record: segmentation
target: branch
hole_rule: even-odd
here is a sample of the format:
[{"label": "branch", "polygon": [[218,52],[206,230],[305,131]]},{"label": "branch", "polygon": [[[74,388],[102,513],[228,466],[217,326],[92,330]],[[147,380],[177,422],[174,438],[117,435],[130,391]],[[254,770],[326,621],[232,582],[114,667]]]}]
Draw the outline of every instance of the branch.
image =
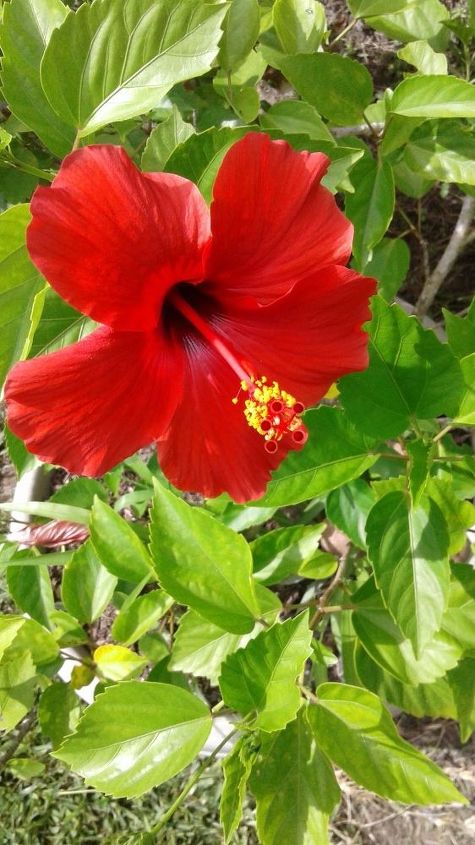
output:
[{"label": "branch", "polygon": [[3,769],[8,762],[15,754],[19,746],[26,735],[34,725],[36,717],[36,712],[33,708],[25,717],[17,729],[16,734],[7,748],[0,756],[0,770]]},{"label": "branch", "polygon": [[310,627],[314,630],[321,620],[329,610],[328,606],[329,600],[340,584],[344,576],[347,562],[347,554],[341,556],[338,568],[332,580],[320,597],[317,609],[310,622]]},{"label": "branch", "polygon": [[458,219],[450,239],[443,254],[434,270],[424,284],[416,305],[415,312],[418,317],[423,317],[431,306],[439,290],[460,254],[464,249],[475,237],[475,233],[469,232],[475,209],[475,199],[466,195],[463,200]]}]

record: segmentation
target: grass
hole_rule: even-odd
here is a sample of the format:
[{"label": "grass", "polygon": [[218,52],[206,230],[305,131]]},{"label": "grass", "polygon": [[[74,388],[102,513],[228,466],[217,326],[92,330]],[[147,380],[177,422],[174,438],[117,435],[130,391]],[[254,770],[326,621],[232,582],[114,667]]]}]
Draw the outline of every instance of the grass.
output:
[{"label": "grass", "polygon": [[[0,845],[100,845],[120,845],[133,833],[142,832],[152,826],[169,806],[182,788],[189,775],[189,770],[139,799],[112,799],[85,787],[82,779],[73,775],[60,763],[49,756],[50,746],[43,741],[38,730],[32,730],[14,756],[33,757],[44,763],[46,767],[42,774],[28,781],[21,780],[7,770],[0,774]],[[209,770],[209,774],[200,781],[170,822],[160,841],[164,845],[221,845],[223,840],[219,820],[219,796],[222,782],[219,763]],[[256,840],[251,808],[247,806],[244,821],[232,845],[255,845]]]}]

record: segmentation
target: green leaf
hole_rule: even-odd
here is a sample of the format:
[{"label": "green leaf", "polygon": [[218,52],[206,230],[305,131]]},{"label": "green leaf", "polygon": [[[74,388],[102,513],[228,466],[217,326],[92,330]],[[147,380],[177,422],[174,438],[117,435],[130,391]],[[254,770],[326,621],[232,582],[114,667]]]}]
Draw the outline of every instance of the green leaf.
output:
[{"label": "green leaf", "polygon": [[2,384],[8,371],[13,364],[27,355],[32,310],[35,297],[43,283],[41,277],[29,258],[25,242],[25,229],[31,217],[27,205],[20,205],[9,208],[0,215],[0,385]]},{"label": "green leaf", "polygon": [[411,170],[429,179],[471,185],[475,185],[475,135],[466,128],[452,122],[446,127],[442,126],[438,127],[431,123],[424,124],[420,129],[415,131],[405,149],[403,161]]},{"label": "green leaf", "polygon": [[377,454],[371,454],[370,450],[375,447],[376,442],[373,438],[364,436],[353,427],[348,416],[337,408],[323,406],[305,413],[305,423],[309,432],[309,441],[301,452],[290,452],[273,476],[268,486],[266,494],[259,502],[262,506],[283,506],[298,503],[326,493],[358,477],[377,460]]},{"label": "green leaf", "polygon": [[223,25],[223,34],[220,44],[218,63],[225,71],[233,71],[244,61],[256,43],[259,34],[260,22],[260,14],[258,0],[231,0]]},{"label": "green leaf", "polygon": [[[47,563],[40,563],[36,566],[21,566],[21,560],[20,565],[7,568],[6,572],[8,588],[10,595],[19,608],[47,628],[51,628],[50,615],[55,609],[54,597],[48,570]],[[45,556],[40,556],[38,561],[45,561]]]},{"label": "green leaf", "polygon": [[247,783],[252,769],[253,755],[249,750],[249,741],[245,738],[241,738],[234,746],[232,750],[222,761],[224,780],[220,801],[220,820],[223,827],[225,845],[230,842],[241,821],[243,804],[245,796]]},{"label": "green leaf", "polygon": [[90,517],[90,511],[82,508],[40,501],[31,501],[29,502],[0,502],[0,509],[9,512],[16,511],[50,519],[56,519],[62,521],[69,521],[81,524],[88,525]]},{"label": "green leaf", "polygon": [[10,461],[14,465],[18,479],[27,471],[34,468],[40,464],[39,460],[35,456],[28,452],[22,440],[14,435],[9,428],[5,424],[4,431],[5,443]]},{"label": "green leaf", "polygon": [[33,706],[36,681],[36,669],[30,652],[25,650],[15,653],[10,656],[5,655],[0,664],[0,730],[10,731],[18,724]]},{"label": "green leaf", "polygon": [[444,614],[443,627],[457,642],[461,648],[467,651],[475,651],[475,570],[468,564],[453,564],[451,568],[451,577],[449,597],[449,606]]},{"label": "green leaf", "polygon": [[447,60],[446,56],[442,53],[435,52],[426,40],[419,40],[411,42],[397,52],[397,56],[410,64],[415,66],[417,70],[424,74],[431,75],[447,74],[448,70]]},{"label": "green leaf", "polygon": [[219,129],[213,128],[201,133],[190,136],[185,143],[181,144],[170,157],[166,164],[166,171],[178,174],[195,182],[206,200],[210,202],[215,178],[224,156],[233,143],[243,136],[248,131],[246,127],[225,127]]},{"label": "green leaf", "polygon": [[6,650],[14,641],[19,631],[25,623],[25,617],[9,615],[10,616],[0,616],[0,659]]},{"label": "green leaf", "polygon": [[63,156],[70,151],[74,140],[74,131],[56,113],[51,107],[42,88],[40,78],[40,66],[44,52],[53,32],[63,22],[68,10],[60,0],[13,0],[3,7],[3,21],[0,33],[0,41],[3,54],[2,67],[2,81],[4,95],[13,114],[35,132],[46,146],[56,155]]},{"label": "green leaf", "polygon": [[411,419],[425,420],[444,413],[451,416],[457,412],[463,387],[460,366],[447,345],[440,342],[432,330],[424,330],[415,317],[410,317],[397,305],[390,306],[379,297],[374,297],[372,306],[373,316],[369,331],[370,335],[369,350],[370,364],[365,372],[352,374],[342,379],[339,384],[342,402],[354,424],[364,432],[384,438],[395,437],[407,428]]},{"label": "green leaf", "polygon": [[389,112],[408,117],[437,118],[466,118],[475,117],[475,89],[473,85],[461,79],[451,76],[443,77],[439,75],[421,76],[416,75],[406,78],[396,88],[388,106]]},{"label": "green leaf", "polygon": [[62,584],[62,600],[67,611],[81,622],[90,623],[99,618],[110,601],[117,584],[117,578],[106,569],[98,557],[90,541],[88,541],[77,550],[64,569]]},{"label": "green leaf", "polygon": [[213,87],[229,104],[240,119],[247,124],[253,122],[259,113],[260,103],[260,97],[255,85],[261,80],[266,69],[267,64],[260,51],[251,50],[246,59],[232,72],[218,71],[213,80]]},{"label": "green leaf", "polygon": [[11,660],[23,656],[26,651],[30,654],[34,664],[39,671],[47,674],[52,669],[57,669],[57,660],[59,653],[59,647],[53,635],[33,619],[26,618],[23,625],[18,629],[15,638],[4,655],[5,660]]},{"label": "green leaf", "polygon": [[241,532],[256,525],[261,525],[273,516],[277,508],[264,508],[238,505],[230,502],[221,515],[217,517],[219,521],[236,532]]},{"label": "green leaf", "polygon": [[219,523],[203,510],[189,505],[156,483],[151,522],[151,549],[162,587],[179,602],[188,605],[209,621],[232,633],[241,634],[250,632],[259,616],[259,608],[252,579],[251,552],[244,538]]},{"label": "green leaf", "polygon": [[93,478],[79,477],[81,478],[74,478],[55,491],[49,500],[50,502],[63,504],[86,509],[92,508],[96,496],[105,501],[107,498],[107,493],[103,485],[97,480]]},{"label": "green leaf", "polygon": [[348,5],[354,17],[357,18],[387,14],[404,10],[408,4],[409,0],[348,0]]},{"label": "green leaf", "polygon": [[[175,636],[169,668],[207,678],[213,685],[217,686],[222,664],[226,657],[245,645],[263,630],[262,622],[257,622],[250,633],[243,636],[233,634],[207,621],[190,609],[181,617],[179,627]],[[282,606],[276,595],[258,584],[256,588],[262,619],[268,624],[274,623]]]},{"label": "green leaf", "polygon": [[54,749],[58,748],[66,736],[75,730],[80,716],[80,705],[78,697],[69,685],[61,682],[55,682],[45,689],[39,702],[38,715],[42,732],[51,740]]},{"label": "green leaf", "polygon": [[355,651],[355,663],[359,677],[364,685],[373,692],[377,694],[387,702],[418,718],[425,717],[455,719],[457,716],[454,698],[448,679],[451,673],[438,679],[430,684],[422,684],[415,686],[404,684],[386,672],[372,660],[359,643]]},{"label": "green leaf", "polygon": [[475,352],[475,314],[470,313],[464,318],[454,314],[444,308],[443,311],[446,331],[449,344],[453,352],[459,359],[467,356]]},{"label": "green leaf", "polygon": [[193,126],[183,120],[177,107],[173,106],[172,110],[168,118],[156,127],[151,133],[147,141],[141,161],[142,170],[147,171],[162,171],[171,155],[178,145],[182,143],[195,132]]},{"label": "green leaf", "polygon": [[12,139],[12,135],[11,135],[6,131],[0,127],[0,152],[2,152],[9,146]]},{"label": "green leaf", "polygon": [[423,39],[433,39],[437,37],[445,46],[447,35],[442,23],[450,17],[448,11],[439,0],[406,0],[404,7],[399,11],[395,11],[389,14],[385,11],[367,18],[367,23],[373,28],[386,34],[388,37],[402,41],[411,41]]},{"label": "green leaf", "polygon": [[300,695],[296,682],[297,676],[302,672],[305,661],[310,654],[312,633],[308,626],[308,613],[304,613],[281,624],[276,624],[269,629],[262,632],[245,647],[229,657],[223,664],[219,683],[223,699],[227,705],[246,715],[256,711],[257,715],[252,726],[269,732],[281,729],[294,718],[300,703]]},{"label": "green leaf", "polygon": [[449,534],[449,555],[453,556],[462,550],[466,542],[466,532],[475,522],[475,506],[467,501],[462,501],[455,495],[452,482],[439,478],[431,478],[426,489],[427,494],[434,500],[444,515]]},{"label": "green leaf", "polygon": [[409,804],[417,803],[424,805],[451,802],[468,803],[464,797],[436,765],[399,736],[388,712],[376,695],[360,688],[341,684],[329,683],[318,687],[318,704],[309,709],[309,718],[319,743],[331,759],[359,784],[381,796]]},{"label": "green leaf", "polygon": [[169,779],[188,765],[198,753],[206,740],[211,727],[211,719],[207,706],[200,700],[183,689],[171,685],[130,681],[108,687],[87,709],[75,733],[52,755],[65,762],[91,786],[115,797],[136,797]]},{"label": "green leaf", "polygon": [[309,562],[318,552],[319,541],[325,527],[324,523],[320,525],[295,525],[274,530],[263,534],[251,543],[251,548],[253,559],[253,567],[256,580],[264,584],[274,584],[293,574],[298,574],[302,566]]},{"label": "green leaf", "polygon": [[107,680],[117,682],[127,680],[137,676],[147,664],[147,660],[131,650],[120,645],[106,644],[98,647],[94,652],[93,658],[100,676]]},{"label": "green leaf", "polygon": [[429,499],[417,507],[410,506],[404,493],[394,492],[386,495],[374,506],[369,515],[366,526],[369,557],[373,565],[377,583],[387,607],[402,632],[413,644],[416,657],[420,659],[425,648],[430,643],[435,632],[440,630],[443,615],[448,599],[450,572],[448,556],[448,533],[445,520],[438,506]]},{"label": "green leaf", "polygon": [[331,765],[326,757],[319,749],[307,719],[306,709],[302,708],[295,720],[282,731],[265,738],[251,777],[251,787],[256,799],[257,811],[257,828],[260,841],[265,845],[325,845],[329,844],[328,823],[331,815],[340,798],[340,791]]},{"label": "green leaf", "polygon": [[460,360],[460,364],[465,383],[465,391],[457,414],[454,422],[464,425],[475,426],[475,391],[474,387],[475,381],[475,353],[473,353]]},{"label": "green leaf", "polygon": [[42,62],[41,75],[42,85],[53,108],[65,122],[76,129],[84,137],[111,122],[121,121],[148,111],[156,106],[171,88],[179,82],[201,75],[209,70],[217,53],[221,32],[220,25],[226,11],[226,4],[208,4],[202,0],[139,0],[124,7],[122,0],[96,0],[91,5],[83,4],[75,14],[70,13],[60,28],[53,33]]},{"label": "green leaf", "polygon": [[165,615],[175,601],[162,590],[154,590],[138,597],[129,604],[124,604],[114,621],[111,631],[112,636],[124,645],[129,646],[154,627],[160,618]]},{"label": "green leaf", "polygon": [[337,125],[351,125],[361,121],[365,109],[373,98],[373,86],[372,79],[366,67],[358,62],[336,53],[317,53],[309,55],[298,55],[287,58],[281,63],[284,74],[303,99],[315,107],[321,115]]},{"label": "green leaf", "polygon": [[50,615],[50,621],[52,628],[52,632],[55,639],[60,647],[66,647],[87,644],[89,640],[87,633],[76,619],[70,614],[63,610],[54,610]]},{"label": "green leaf", "polygon": [[369,485],[360,478],[355,480],[331,492],[327,498],[326,505],[326,512],[329,519],[342,531],[346,534],[355,545],[362,549],[366,548],[365,526],[368,515],[376,500],[375,494]]},{"label": "green leaf", "polygon": [[324,122],[314,107],[304,101],[282,100],[274,105],[260,116],[259,120],[262,127],[269,130],[277,129],[284,134],[307,134],[314,140],[322,140],[334,145],[335,141]]},{"label": "green leaf", "polygon": [[189,610],[181,617],[179,627],[175,637],[170,664],[171,669],[185,672],[200,677],[206,677],[213,685],[217,685],[222,664],[228,655],[233,653],[239,646],[241,639],[240,634],[232,634],[212,623],[205,620],[193,611]]},{"label": "green leaf", "polygon": [[284,52],[289,55],[296,54],[312,53],[318,49],[322,40],[326,24],[325,11],[321,3],[314,0],[275,0],[273,7],[273,21],[276,33]]},{"label": "green leaf", "polygon": [[145,547],[129,524],[122,518],[108,505],[96,497],[91,514],[90,525],[91,539],[95,550],[101,562],[112,575],[133,583],[137,583],[148,576],[152,578],[154,574],[153,563]]},{"label": "green leaf", "polygon": [[66,346],[81,339],[91,332],[97,324],[92,320],[78,312],[58,296],[52,288],[47,286],[36,296],[44,301],[41,317],[35,331],[29,353],[30,358],[46,354]]},{"label": "green leaf", "polygon": [[23,780],[29,780],[33,777],[37,777],[42,774],[45,769],[45,764],[37,760],[26,758],[11,758],[7,763],[8,770],[18,777]]},{"label": "green leaf", "polygon": [[408,483],[411,500],[414,506],[418,505],[421,497],[425,490],[428,482],[433,455],[435,448],[433,443],[418,439],[407,442],[406,447],[409,459],[408,464]]},{"label": "green leaf", "polygon": [[441,677],[450,669],[456,665],[461,656],[462,647],[452,635],[445,630],[445,614],[441,631],[436,633],[421,654],[420,658],[416,657],[412,643],[402,633],[385,607],[379,593],[375,587],[373,579],[369,579],[352,598],[352,602],[358,607],[352,616],[354,629],[364,648],[376,663],[400,681],[417,686],[421,683],[429,684]]},{"label": "green leaf", "polygon": [[475,659],[471,656],[461,661],[457,667],[448,673],[448,680],[455,700],[456,708],[456,717],[459,722],[460,737],[462,742],[467,742],[475,729]]},{"label": "green leaf", "polygon": [[407,276],[410,262],[410,251],[406,242],[402,239],[383,238],[373,249],[370,260],[361,268],[365,275],[376,278],[378,282],[378,292],[387,302],[391,302]]},{"label": "green leaf", "polygon": [[387,230],[393,216],[395,199],[393,174],[391,166],[386,162],[377,162],[370,156],[364,156],[362,160],[356,164],[352,172],[352,179],[355,185],[355,193],[346,195],[345,209],[348,216],[355,226],[355,233],[353,243],[353,251],[359,268],[365,266],[371,257],[372,248],[380,241]]}]

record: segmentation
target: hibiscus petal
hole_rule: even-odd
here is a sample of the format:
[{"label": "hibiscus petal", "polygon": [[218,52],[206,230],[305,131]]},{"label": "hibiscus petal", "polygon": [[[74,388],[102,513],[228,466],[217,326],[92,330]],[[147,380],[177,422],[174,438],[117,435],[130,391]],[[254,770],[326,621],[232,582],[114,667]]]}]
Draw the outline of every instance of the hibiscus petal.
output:
[{"label": "hibiscus petal", "polygon": [[80,342],[46,356],[19,363],[11,371],[5,387],[9,426],[15,434],[24,440],[28,449],[46,462],[60,465],[77,474],[98,475],[108,470],[141,447],[154,441],[166,428],[181,396],[183,369],[183,353],[171,340],[166,342],[157,332],[117,332],[102,326]]},{"label": "hibiscus petal", "polygon": [[339,210],[331,193],[319,184],[330,160],[320,153],[295,152],[285,141],[271,141],[266,134],[250,133],[231,147],[224,159],[215,181],[211,211],[212,240],[206,268],[206,277],[214,282],[217,290],[224,284],[229,291],[255,296],[261,303],[268,302],[288,292],[294,283],[327,264],[345,264],[350,256],[353,230],[352,225]]},{"label": "hibiscus petal", "polygon": [[212,498],[226,491],[237,503],[260,497],[264,492],[272,470],[276,468],[288,450],[282,443],[277,453],[271,455],[266,452],[263,437],[247,425],[242,408],[231,403],[239,388],[239,379],[219,355],[200,338],[194,337],[187,345],[183,396],[167,432],[157,443],[160,466],[169,480],[180,489],[197,492]]},{"label": "hibiscus petal", "polygon": [[31,202],[32,220],[27,233],[27,243],[32,260],[59,294],[74,307],[98,321],[118,329],[144,331],[154,329],[164,296],[171,285],[182,280],[200,279],[202,275],[202,249],[209,239],[209,211],[196,186],[179,176],[164,173],[141,174],[121,147],[104,145],[86,147],[67,156],[51,186],[37,188]]},{"label": "hibiscus petal", "polygon": [[335,266],[325,268],[307,279],[298,283],[286,296],[267,306],[250,309],[227,308],[227,312],[217,316],[213,321],[216,332],[230,343],[242,360],[247,361],[251,373],[258,377],[264,374],[270,380],[276,380],[282,388],[307,405],[314,404],[323,397],[332,383],[344,374],[365,369],[368,363],[368,336],[361,325],[371,317],[367,300],[375,292],[376,284],[373,279],[361,276],[351,269]]}]

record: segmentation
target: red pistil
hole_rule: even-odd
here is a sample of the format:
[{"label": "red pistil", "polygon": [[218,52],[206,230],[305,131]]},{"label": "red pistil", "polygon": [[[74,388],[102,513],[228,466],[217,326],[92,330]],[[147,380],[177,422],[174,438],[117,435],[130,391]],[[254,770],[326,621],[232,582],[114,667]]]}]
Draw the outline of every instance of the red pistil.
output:
[{"label": "red pistil", "polygon": [[[308,437],[308,432],[300,417],[305,408],[303,404],[285,391],[281,390],[277,382],[268,383],[266,377],[259,379],[248,373],[225,342],[218,336],[212,328],[176,290],[169,295],[169,303],[174,307],[191,323],[226,362],[240,379],[240,392],[244,391],[244,414],[248,424],[264,437],[266,451],[270,454],[277,452],[279,442],[285,438],[289,447],[296,449],[302,448]],[[238,396],[231,400],[237,405]]]}]

